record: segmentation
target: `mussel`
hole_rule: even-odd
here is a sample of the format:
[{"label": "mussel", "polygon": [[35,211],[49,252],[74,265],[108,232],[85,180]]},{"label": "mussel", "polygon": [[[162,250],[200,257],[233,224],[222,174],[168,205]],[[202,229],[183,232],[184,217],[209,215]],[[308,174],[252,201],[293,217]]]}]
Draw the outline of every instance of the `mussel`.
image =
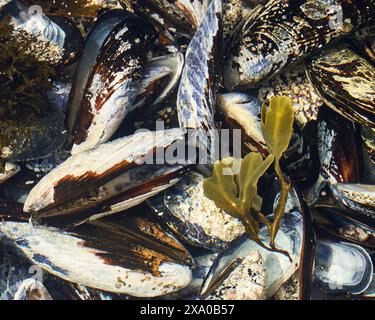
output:
[{"label": "mussel", "polygon": [[166,25],[169,30],[190,35],[197,29],[201,22],[210,3],[210,0],[178,0],[174,1],[162,0],[120,0],[124,7],[131,7],[134,11],[144,14],[150,18],[159,21]]},{"label": "mussel", "polygon": [[216,206],[215,203],[204,195],[203,186],[204,177],[199,173],[192,171],[181,179],[178,183],[161,194],[153,198],[148,201],[154,211],[164,222],[172,230],[179,236],[188,243],[195,246],[206,248],[212,250],[219,250],[225,248],[228,244],[242,235],[245,231],[243,226],[240,221],[232,217]]},{"label": "mussel", "polygon": [[183,70],[177,97],[177,105],[180,127],[186,129],[193,129],[195,134],[199,140],[197,144],[203,150],[207,153],[212,152],[211,147],[214,146],[214,139],[208,139],[206,134],[215,129],[214,116],[216,104],[216,95],[220,81],[221,57],[220,50],[222,38],[222,2],[219,0],[213,0],[207,10],[202,22],[196,32],[187,49],[185,60],[185,66]]},{"label": "mussel", "polygon": [[148,60],[140,87],[137,94],[137,98],[135,99],[133,109],[136,109],[144,107],[150,108],[159,105],[169,97],[173,93],[179,82],[184,64],[184,55],[180,53],[176,53],[154,58]]},{"label": "mussel", "polygon": [[43,158],[49,155],[64,144],[65,137],[63,123],[63,116],[58,112],[51,110],[48,112],[40,114],[25,115],[17,114],[17,117],[2,117],[0,120],[0,159],[7,161],[23,161]]},{"label": "mussel", "polygon": [[[151,25],[146,24],[137,16],[127,13],[125,18],[119,23],[116,17],[112,23],[113,29],[109,32],[101,29],[109,28],[111,24],[103,25],[107,19],[98,22],[99,32],[92,31],[92,36],[88,37],[87,41],[94,41],[94,53],[87,49],[81,59],[81,65],[83,69],[77,69],[78,81],[83,80],[84,91],[83,96],[80,90],[72,98],[70,108],[74,109],[70,112],[68,140],[66,146],[72,149],[72,155],[92,148],[109,140],[118,128],[125,117],[132,109],[143,74],[146,62],[147,53],[155,36],[155,31]],[[99,50],[100,43],[104,37],[101,32],[107,35]],[[84,64],[94,62],[90,67]],[[86,60],[87,54],[90,57]]]},{"label": "mussel", "polygon": [[49,17],[44,14],[41,7],[35,6],[28,7],[18,0],[13,0],[4,6],[0,13],[0,20],[9,15],[11,17],[16,32],[19,31],[28,33],[36,38],[40,42],[34,44],[34,47],[29,48],[30,52],[36,56],[40,60],[46,61],[53,64],[66,64],[71,63],[78,58],[82,49],[82,37],[77,27],[68,19],[60,17]]},{"label": "mussel", "polygon": [[346,209],[327,205],[318,205],[312,210],[314,219],[314,224],[319,233],[334,240],[344,241],[353,243],[369,249],[375,249],[375,223],[359,213],[355,214]]},{"label": "mussel", "polygon": [[375,9],[375,5],[372,0],[356,2],[345,0],[328,1],[324,0],[315,1],[309,0],[300,0],[296,1],[288,0],[272,0],[255,8],[247,22],[243,26],[231,50],[231,54],[225,66],[224,79],[225,87],[229,90],[240,87],[245,88],[254,87],[258,85],[265,79],[279,72],[294,62],[313,53],[336,38],[354,31],[371,20]]},{"label": "mussel", "polygon": [[359,150],[356,130],[354,126],[351,122],[347,121],[339,115],[333,113],[326,110],[320,114],[320,120],[318,124],[318,135],[317,139],[321,169],[321,174],[325,180],[332,184],[340,182],[351,183],[361,182],[363,173],[363,169],[361,151]]},{"label": "mussel", "polygon": [[27,223],[4,222],[0,223],[0,232],[15,243],[15,244],[32,262],[51,273],[70,282],[78,283],[109,292],[126,294],[138,297],[154,297],[167,294],[178,290],[188,285],[191,280],[191,259],[188,253],[181,244],[161,229],[159,225],[146,217],[137,215],[126,218],[120,217],[116,219],[104,220],[88,223],[68,233],[51,227],[40,227],[36,228]]},{"label": "mussel", "polygon": [[375,185],[353,184],[338,183],[331,186],[332,194],[342,206],[352,210],[360,212],[366,215],[375,215]]},{"label": "mussel", "polygon": [[[289,195],[288,202],[285,215],[282,222],[281,228],[276,238],[276,246],[279,248],[288,252],[290,259],[285,255],[278,253],[268,251],[251,240],[245,235],[219,254],[205,280],[202,286],[200,293],[203,297],[207,297],[219,289],[227,278],[242,264],[245,258],[259,250],[266,272],[266,281],[264,291],[264,298],[271,298],[284,282],[288,280],[296,271],[300,267],[302,271],[305,267],[299,264],[305,261],[306,256],[310,256],[311,239],[306,239],[310,234],[308,230],[303,217],[301,204],[296,193],[293,189]],[[260,232],[261,239],[266,243],[269,236],[265,227],[263,227]],[[225,293],[224,289],[221,293]]]},{"label": "mussel", "polygon": [[307,73],[318,94],[329,107],[343,116],[352,121],[370,127],[375,127],[375,84],[373,80],[375,76],[375,66],[349,48],[345,47],[340,47],[323,51],[320,55],[311,59],[307,66]]},{"label": "mussel", "polygon": [[314,281],[322,288],[328,292],[333,293],[358,294],[362,293],[368,288],[371,283],[373,275],[373,265],[370,257],[366,251],[361,246],[343,242],[334,242],[326,240],[318,240],[317,245],[315,263]]},{"label": "mussel", "polygon": [[[24,211],[33,213],[33,220],[37,221],[43,218],[48,219],[54,218],[67,227],[69,217],[74,224],[87,220],[115,213],[136,205],[176,183],[180,174],[186,170],[184,166],[176,164],[164,165],[157,165],[155,157],[162,152],[164,157],[164,151],[183,142],[184,132],[180,129],[171,129],[166,131],[146,132],[138,132],[131,136],[113,141],[102,145],[94,149],[72,156],[45,176],[31,191],[24,205]],[[62,216],[65,219],[57,219]]]}]

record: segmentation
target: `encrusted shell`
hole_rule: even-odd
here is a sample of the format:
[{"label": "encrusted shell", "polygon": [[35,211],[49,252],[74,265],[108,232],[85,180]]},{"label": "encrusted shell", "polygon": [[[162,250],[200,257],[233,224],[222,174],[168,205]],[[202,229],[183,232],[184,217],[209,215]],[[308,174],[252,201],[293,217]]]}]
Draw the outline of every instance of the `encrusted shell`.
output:
[{"label": "encrusted shell", "polygon": [[255,8],[250,19],[246,22],[238,36],[237,42],[233,46],[230,56],[225,67],[224,78],[225,87],[229,90],[237,87],[246,88],[257,86],[262,80],[275,74],[294,62],[305,57],[329,43],[332,39],[353,31],[358,27],[373,18],[373,13],[375,9],[375,5],[372,0],[362,1],[356,4],[349,0],[300,0],[296,1],[286,0],[270,0],[265,5]]},{"label": "encrusted shell", "polygon": [[296,68],[296,70],[289,70],[261,84],[258,93],[258,97],[262,104],[269,105],[271,99],[276,96],[286,96],[291,99],[295,115],[295,119],[299,126],[303,128],[309,121],[317,120],[319,110],[323,103],[322,99],[317,94],[313,86],[308,79],[303,68]]},{"label": "encrusted shell", "polygon": [[245,230],[241,222],[226,213],[215,205],[215,203],[204,195],[203,185],[204,177],[196,172],[191,172],[180,180],[180,182],[168,190],[149,201],[155,212],[174,232],[189,244],[213,250],[225,248],[228,244],[239,237],[244,234]]},{"label": "encrusted shell", "polygon": [[326,104],[335,111],[350,120],[363,125],[371,127],[375,127],[375,67],[365,59],[350,49],[345,47],[326,50],[312,60],[307,66],[307,72],[309,77],[317,92]]}]

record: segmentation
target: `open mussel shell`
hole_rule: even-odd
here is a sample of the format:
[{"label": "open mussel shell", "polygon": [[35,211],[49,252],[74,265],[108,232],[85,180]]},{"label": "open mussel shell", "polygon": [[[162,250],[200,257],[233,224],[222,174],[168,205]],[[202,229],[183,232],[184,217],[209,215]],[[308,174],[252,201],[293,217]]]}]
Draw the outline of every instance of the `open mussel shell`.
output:
[{"label": "open mussel shell", "polygon": [[360,245],[369,249],[375,249],[375,219],[369,224],[365,224],[370,221],[363,219],[366,217],[361,218],[360,214],[354,214],[347,210],[338,207],[334,207],[326,205],[318,205],[312,210],[314,219],[314,225],[318,232],[324,236],[336,240],[345,241]]},{"label": "open mussel shell", "polygon": [[46,113],[40,114],[34,114],[30,116],[17,115],[17,118],[4,118],[0,119],[0,159],[13,162],[39,159],[47,157],[63,144],[65,139],[63,121],[63,116],[59,113],[51,110]]},{"label": "open mussel shell", "polygon": [[373,265],[369,254],[360,246],[349,243],[341,242],[332,242],[328,240],[319,240],[317,243],[316,252],[314,278],[314,282],[320,286],[324,290],[330,293],[360,294],[368,288],[373,278]]},{"label": "open mussel shell", "polygon": [[338,183],[330,186],[333,195],[340,204],[349,209],[357,211],[366,215],[375,215],[375,185],[353,184]]},{"label": "open mussel shell", "polygon": [[[98,54],[93,65],[87,67],[83,64],[92,62],[94,59],[91,51],[85,51],[89,56],[89,61],[85,61],[86,55],[81,56],[84,74],[80,77],[86,81],[81,102],[78,98],[82,95],[79,91],[71,105],[73,109],[70,113],[69,125],[68,140],[66,146],[72,148],[72,155],[92,148],[109,140],[121,124],[125,117],[132,109],[143,74],[146,62],[146,56],[155,36],[155,31],[152,26],[146,23],[138,17],[128,13],[123,21],[116,24],[117,19],[112,23],[113,28],[109,34],[105,31],[101,31],[103,27],[102,23],[98,23],[99,31],[108,34],[98,52],[96,47],[100,43],[94,44],[94,54]],[[92,37],[88,37],[88,41],[102,41],[102,35],[93,30]],[[83,72],[78,68],[77,73]]]},{"label": "open mussel shell", "polygon": [[340,183],[355,183],[361,181],[363,172],[362,156],[356,130],[353,124],[340,116],[325,109],[320,115],[318,126],[318,133],[317,140],[319,155],[321,166],[321,173],[324,179],[331,184]]},{"label": "open mussel shell", "polygon": [[331,186],[339,193],[340,193],[348,199],[361,205],[363,205],[371,208],[375,208],[375,185],[353,184],[343,184],[339,183]]},{"label": "open mussel shell", "polygon": [[185,65],[183,70],[177,97],[177,107],[180,127],[186,129],[192,129],[199,140],[197,144],[205,152],[212,152],[211,145],[215,145],[214,138],[208,139],[206,134],[215,128],[215,123],[214,118],[216,103],[216,95],[220,81],[221,59],[222,56],[220,51],[222,42],[222,1],[218,0],[213,0],[207,10],[202,22],[196,32],[187,49],[185,59]]},{"label": "open mussel shell", "polygon": [[61,17],[50,17],[46,16],[41,7],[35,6],[27,7],[21,1],[13,0],[2,9],[0,15],[0,20],[6,16],[10,15],[16,31],[23,31],[35,37],[41,43],[35,43],[35,48],[30,48],[30,52],[36,56],[39,60],[46,61],[52,64],[67,64],[72,62],[77,59],[82,49],[82,36],[79,30],[71,21]]},{"label": "open mussel shell", "polygon": [[13,176],[20,171],[20,167],[16,164],[7,162],[4,165],[4,169],[2,173],[0,169],[0,184],[4,182]]},{"label": "open mussel shell", "polygon": [[172,31],[188,35],[193,34],[200,24],[210,3],[210,0],[178,0],[174,1],[162,0],[140,0],[134,1],[124,0],[120,0],[120,3],[126,8],[130,6],[134,11],[143,14],[152,19],[160,21],[172,32]]},{"label": "open mussel shell", "polygon": [[[266,272],[265,294],[265,298],[271,298],[284,282],[290,278],[297,270],[304,259],[304,254],[311,244],[310,240],[304,237],[308,235],[301,206],[297,195],[293,189],[289,195],[288,202],[285,215],[281,223],[281,226],[276,238],[276,247],[289,253],[291,260],[284,254],[268,251],[251,240],[245,235],[235,242],[228,248],[219,254],[213,265],[202,286],[200,293],[202,297],[207,297],[211,295],[225,294],[225,290],[222,286],[225,279],[229,278],[234,270],[240,266],[244,259],[258,251],[263,261]],[[269,234],[264,226],[260,232],[260,238],[264,243],[268,243],[269,239]],[[311,257],[311,250],[307,253]]]},{"label": "open mussel shell", "polygon": [[317,92],[326,104],[336,112],[350,120],[365,126],[375,127],[375,84],[373,80],[375,77],[375,66],[349,48],[345,47],[333,48],[324,51],[316,57],[312,58],[306,67],[308,75]]},{"label": "open mussel shell", "polygon": [[173,164],[155,165],[155,157],[162,152],[163,156],[165,151],[184,142],[184,132],[180,129],[170,129],[170,130],[151,132],[138,132],[133,135],[104,144],[94,149],[72,156],[45,176],[31,191],[25,203],[24,211],[33,213],[33,219],[36,221],[42,218],[61,217],[60,222],[65,223],[69,217],[77,222],[86,220],[92,216],[102,216],[121,211],[138,204],[176,183],[180,174],[186,170],[183,165]]},{"label": "open mussel shell", "polygon": [[[354,7],[352,1],[336,1],[334,5],[321,1],[316,2],[307,0],[297,2],[281,0],[272,0],[255,8],[249,19],[244,25],[239,33],[225,67],[224,76],[225,86],[229,91],[239,87],[244,88],[255,87],[265,79],[277,73],[294,62],[311,54],[337,37],[351,32],[361,25],[365,23],[373,17],[374,3],[370,0],[362,2]],[[335,17],[342,17],[344,23],[339,23]]]},{"label": "open mussel shell", "polygon": [[232,217],[216,206],[214,202],[206,197],[204,194],[203,186],[204,176],[194,171],[193,171],[183,177],[179,182],[169,189],[148,201],[153,210],[162,220],[167,226],[186,242],[191,245],[213,250],[217,250],[224,249],[228,244],[242,235],[246,231],[240,221]]},{"label": "open mussel shell", "polygon": [[135,99],[133,109],[136,109],[144,107],[153,107],[161,103],[171,96],[171,95],[178,85],[184,64],[184,55],[181,53],[176,53],[154,58],[148,60],[142,80],[137,94],[137,98]]},{"label": "open mussel shell", "polygon": [[139,297],[155,297],[174,292],[188,285],[191,280],[191,259],[189,254],[182,245],[169,235],[155,222],[144,216],[137,214],[113,219],[104,219],[100,221],[90,222],[75,229],[68,233],[57,229],[43,226],[36,228],[30,224],[9,222],[0,223],[0,232],[12,241],[34,263],[52,274],[65,280],[105,291]]}]

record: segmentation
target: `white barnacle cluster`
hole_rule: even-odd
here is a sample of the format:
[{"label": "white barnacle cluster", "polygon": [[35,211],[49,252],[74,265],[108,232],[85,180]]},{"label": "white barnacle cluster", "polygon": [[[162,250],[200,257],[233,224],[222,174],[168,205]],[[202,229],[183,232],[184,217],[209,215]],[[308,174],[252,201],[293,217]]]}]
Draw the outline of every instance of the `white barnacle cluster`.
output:
[{"label": "white barnacle cluster", "polygon": [[238,219],[234,218],[221,209],[216,206],[214,202],[206,197],[204,193],[203,183],[204,179],[200,175],[193,173],[192,178],[195,183],[186,189],[186,193],[179,199],[180,207],[171,207],[170,210],[173,210],[175,214],[184,213],[183,219],[194,225],[198,225],[202,228],[206,235],[219,239],[224,242],[228,243],[236,239],[244,233],[245,229],[242,223]]},{"label": "white barnacle cluster", "polygon": [[323,105],[323,101],[317,94],[313,86],[305,74],[303,69],[298,69],[295,71],[286,72],[273,78],[261,85],[258,93],[258,97],[261,102],[268,105],[273,97],[278,96],[286,96],[291,98],[295,114],[295,119],[302,128],[310,121],[317,120],[319,110]]}]

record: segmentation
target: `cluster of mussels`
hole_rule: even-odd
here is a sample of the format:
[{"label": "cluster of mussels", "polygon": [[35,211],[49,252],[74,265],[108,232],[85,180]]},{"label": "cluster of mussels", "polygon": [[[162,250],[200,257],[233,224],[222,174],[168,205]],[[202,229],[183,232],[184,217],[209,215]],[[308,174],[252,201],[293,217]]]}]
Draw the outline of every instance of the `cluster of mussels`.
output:
[{"label": "cluster of mussels", "polygon": [[[375,296],[374,262],[375,252],[375,0],[80,0],[1,0],[0,8],[0,299],[117,299],[162,297],[166,299],[318,299],[323,298],[370,299]],[[212,173],[212,165],[185,161],[148,163],[141,160],[167,150],[187,148],[187,136],[202,137],[194,147],[210,152],[215,141],[203,138],[209,130],[240,129],[243,156],[254,150],[266,158],[270,152],[262,134],[262,106],[267,106],[274,96],[287,96],[292,102],[295,118],[291,142],[281,161],[281,167],[291,185],[276,242],[277,248],[288,254],[268,250],[249,238],[242,223],[224,211],[204,194],[204,181]],[[280,193],[280,184],[270,168],[259,182],[263,213],[272,218]],[[259,238],[267,241],[269,234],[265,225],[259,231]],[[158,121],[165,121],[162,130],[157,125]]]}]

